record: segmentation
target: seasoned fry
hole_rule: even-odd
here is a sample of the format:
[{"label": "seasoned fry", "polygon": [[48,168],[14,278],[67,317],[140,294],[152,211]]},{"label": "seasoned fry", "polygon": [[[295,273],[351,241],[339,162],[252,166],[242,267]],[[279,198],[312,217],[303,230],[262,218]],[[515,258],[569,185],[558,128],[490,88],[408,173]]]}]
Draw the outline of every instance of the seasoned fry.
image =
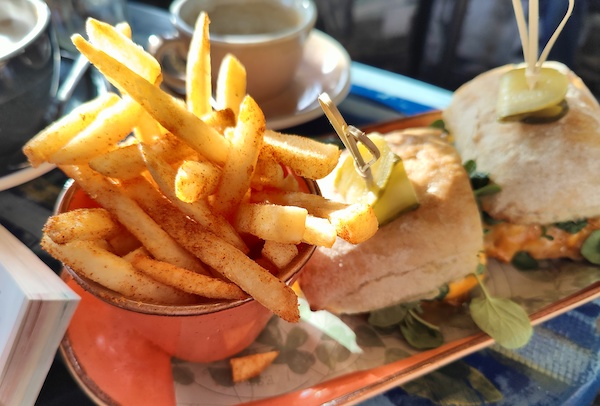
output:
[{"label": "seasoned fry", "polygon": [[137,249],[143,245],[141,243],[136,237],[123,227],[120,227],[119,232],[115,235],[107,239],[107,242],[110,248],[109,250],[115,254],[120,256],[124,256]]},{"label": "seasoned fry", "polygon": [[353,244],[357,244],[361,242],[365,241],[374,235],[378,228],[378,222],[371,206],[367,204],[357,204],[351,205],[344,209],[331,212],[328,217],[331,222],[335,227],[337,231],[337,235],[341,238]]},{"label": "seasoned fry", "polygon": [[109,212],[144,245],[155,258],[172,263],[181,267],[200,272],[207,273],[201,263],[192,255],[178,244],[137,205],[132,199],[127,196],[116,186],[100,175],[83,166],[61,166],[61,170],[76,181],[83,190]]},{"label": "seasoned fry", "polygon": [[174,188],[175,183],[176,171],[170,166],[159,156],[142,144],[140,144],[140,148],[149,172],[163,194],[177,207],[183,212],[204,227],[210,230],[236,247],[244,252],[248,252],[248,249],[242,239],[228,221],[217,213],[214,213],[206,201],[202,199],[189,203],[182,201],[177,198]]},{"label": "seasoned fry", "polygon": [[48,235],[55,243],[62,244],[74,240],[93,240],[108,239],[116,235],[120,230],[120,226],[115,222],[110,214],[104,208],[93,208],[89,209],[78,209],[62,213],[49,217],[43,229],[44,234]]},{"label": "seasoned fry", "polygon": [[226,54],[221,63],[217,79],[216,88],[216,104],[218,109],[231,109],[234,113],[235,117],[238,117],[241,103],[246,94],[246,72],[245,68],[237,58],[231,54]]},{"label": "seasoned fry", "polygon": [[200,12],[195,23],[194,31],[189,46],[186,65],[186,99],[188,110],[197,116],[200,117],[212,111],[210,100],[212,96],[210,50],[209,27],[210,20],[205,12]]},{"label": "seasoned fry", "polygon": [[251,202],[269,202],[275,204],[296,206],[305,208],[310,215],[324,218],[328,218],[332,212],[348,208],[348,204],[330,200],[320,195],[311,194],[300,192],[291,192],[275,190],[268,191],[257,191],[252,194]]},{"label": "seasoned fry", "polygon": [[306,226],[302,241],[312,245],[316,245],[331,248],[335,242],[337,235],[337,231],[335,226],[331,224],[329,220],[312,216],[308,216],[306,219]]},{"label": "seasoned fry", "polygon": [[188,304],[197,302],[197,297],[158,282],[136,270],[128,261],[104,249],[95,241],[74,240],[64,244],[57,244],[48,236],[44,236],[41,241],[42,247],[53,256],[68,266],[76,270],[88,279],[102,285],[131,299],[152,303],[177,304]]},{"label": "seasoned fry", "polygon": [[284,134],[270,130],[267,130],[264,136],[264,146],[265,152],[272,154],[278,161],[292,169],[297,175],[311,179],[321,179],[331,172],[336,166],[342,151],[336,146],[332,144],[325,144],[303,136]]},{"label": "seasoned fry", "polygon": [[48,158],[59,150],[68,142],[86,127],[89,126],[104,109],[113,105],[121,99],[115,93],[107,93],[87,102],[82,104],[76,108],[69,114],[64,116],[44,129],[26,143],[23,150],[28,159],[30,164],[35,168],[44,162],[48,162]]},{"label": "seasoned fry", "polygon": [[[127,65],[129,68],[148,81],[153,84],[160,83],[162,73],[160,65],[156,59],[142,47],[131,40],[131,29],[127,30],[126,26],[113,27],[109,24],[100,21],[96,19],[91,18],[86,20],[86,32],[91,43],[96,47],[102,50],[120,62]],[[125,33],[129,30],[129,36]]]},{"label": "seasoned fry", "polygon": [[251,96],[246,96],[241,104],[239,118],[231,142],[231,148],[228,159],[223,168],[220,185],[214,197],[213,206],[217,211],[227,217],[231,217],[249,188],[260,150],[263,144],[263,137],[266,126],[264,114]]},{"label": "seasoned fry", "polygon": [[244,299],[248,297],[237,285],[212,277],[190,271],[165,262],[155,260],[143,254],[137,253],[133,255],[132,262],[133,266],[139,271],[164,284],[175,287],[180,290],[190,293],[213,299],[222,299],[229,300]]},{"label": "seasoned fry", "polygon": [[224,164],[227,158],[229,147],[227,140],[214,129],[206,124],[199,118],[191,112],[175,98],[129,69],[125,64],[121,63],[88,42],[81,35],[75,34],[72,39],[78,50],[88,58],[107,78],[116,87],[123,90],[136,101],[165,128],[178,137],[207,159],[218,165]]},{"label": "seasoned fry", "polygon": [[[265,153],[264,147],[259,154],[257,162],[251,181],[251,187],[254,189],[261,189],[265,187],[269,187],[277,189],[287,189],[289,181],[283,168],[279,162],[278,163],[272,155]],[[296,183],[295,187],[299,186]]]},{"label": "seasoned fry", "polygon": [[213,111],[202,116],[202,120],[208,125],[212,127],[221,134],[224,134],[230,127],[234,127],[236,124],[236,117],[234,113],[231,109],[222,109]]},{"label": "seasoned fry", "polygon": [[142,109],[138,103],[131,99],[126,97],[101,112],[94,121],[76,136],[69,141],[66,145],[48,158],[50,162],[61,165],[84,164],[91,158],[117,148],[119,142],[123,140],[132,130],[141,115]]},{"label": "seasoned fry", "polygon": [[241,233],[248,233],[256,236],[262,239],[285,243],[297,244],[302,242],[306,227],[307,211],[302,208],[291,206],[283,206],[268,204],[249,204],[245,203],[239,206],[235,220],[235,228]]},{"label": "seasoned fry", "polygon": [[264,257],[274,264],[278,269],[281,269],[288,265],[298,253],[298,249],[297,245],[288,243],[281,243],[267,240],[264,244],[261,253]]},{"label": "seasoned fry", "polygon": [[254,354],[241,357],[236,357],[230,358],[230,365],[232,369],[232,376],[233,382],[237,383],[242,382],[260,375],[267,367],[271,365],[275,358],[279,355],[279,351],[270,351],[270,352]]},{"label": "seasoned fry", "polygon": [[[123,146],[98,156],[92,158],[89,162],[89,167],[105,176],[117,179],[125,180],[137,177],[147,168],[137,144]],[[154,151],[169,163],[177,162],[183,159],[195,157],[195,152],[178,139],[169,134],[165,134],[153,143],[144,145]]]},{"label": "seasoned fry", "polygon": [[185,202],[190,203],[206,197],[215,193],[219,184],[221,173],[220,169],[208,162],[194,161],[184,161],[178,169],[175,179],[175,192],[178,199]]},{"label": "seasoned fry", "polygon": [[120,22],[115,25],[115,29],[129,39],[132,39],[132,32],[131,27],[128,22]]},{"label": "seasoned fry", "polygon": [[148,143],[152,143],[166,134],[166,130],[157,122],[153,118],[148,112],[142,109],[140,116],[136,125],[134,129],[134,136],[138,141]]}]

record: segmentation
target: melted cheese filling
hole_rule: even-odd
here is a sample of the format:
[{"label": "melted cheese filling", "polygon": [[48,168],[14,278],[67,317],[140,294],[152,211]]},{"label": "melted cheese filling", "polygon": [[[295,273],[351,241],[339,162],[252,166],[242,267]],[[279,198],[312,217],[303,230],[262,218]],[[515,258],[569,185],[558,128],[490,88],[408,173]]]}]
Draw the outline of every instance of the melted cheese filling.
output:
[{"label": "melted cheese filling", "polygon": [[526,251],[535,259],[550,259],[567,258],[575,260],[582,260],[580,250],[582,245],[592,231],[600,229],[600,217],[587,220],[587,225],[577,233],[572,234],[555,226],[525,225],[512,224],[505,222],[487,226],[488,230],[484,238],[486,254],[505,262],[509,262],[518,251]]}]

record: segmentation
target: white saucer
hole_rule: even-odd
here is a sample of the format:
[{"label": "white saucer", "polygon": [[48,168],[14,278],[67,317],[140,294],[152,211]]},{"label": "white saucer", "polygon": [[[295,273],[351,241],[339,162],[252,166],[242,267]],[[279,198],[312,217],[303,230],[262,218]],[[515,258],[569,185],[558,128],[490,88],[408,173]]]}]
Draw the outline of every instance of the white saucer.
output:
[{"label": "white saucer", "polygon": [[350,68],[351,60],[346,50],[334,39],[321,31],[313,30],[307,41],[302,63],[291,86],[282,94],[273,99],[261,103],[260,105],[267,119],[267,127],[275,130],[287,128],[307,122],[322,115],[323,113],[318,102],[318,96],[324,92],[328,93],[334,103],[338,104],[346,97],[350,89]]},{"label": "white saucer", "polygon": [[45,174],[56,167],[54,166],[56,165],[45,163],[35,168],[31,167],[27,167],[20,170],[4,176],[0,177],[0,192],[20,185],[36,178]]}]

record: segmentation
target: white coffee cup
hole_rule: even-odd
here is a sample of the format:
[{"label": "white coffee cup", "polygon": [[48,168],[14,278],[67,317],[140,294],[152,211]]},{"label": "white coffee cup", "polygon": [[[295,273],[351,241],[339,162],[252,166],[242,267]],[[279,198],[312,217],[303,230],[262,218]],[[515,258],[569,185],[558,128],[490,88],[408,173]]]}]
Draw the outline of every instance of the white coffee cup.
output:
[{"label": "white coffee cup", "polygon": [[0,164],[4,168],[12,163],[17,163],[12,158],[19,159],[20,149],[28,140],[47,124],[47,113],[56,94],[59,80],[60,56],[50,17],[50,11],[44,0],[4,0],[0,9]]},{"label": "white coffee cup", "polygon": [[[304,44],[315,24],[317,15],[316,6],[312,0],[174,0],[169,9],[172,21],[178,33],[174,38],[163,38],[151,50],[161,62],[166,59],[172,60],[176,56],[185,60],[197,17],[202,10],[207,13],[211,22],[209,26],[210,37],[212,78],[214,87],[222,59],[229,53],[235,55],[245,67],[247,76],[247,92],[258,101],[264,101],[274,97],[283,92],[293,79],[302,59]],[[185,79],[181,71],[179,78],[165,77],[165,83],[172,84]],[[164,69],[164,76],[169,75],[168,69]],[[185,88],[179,82],[179,89]]]}]

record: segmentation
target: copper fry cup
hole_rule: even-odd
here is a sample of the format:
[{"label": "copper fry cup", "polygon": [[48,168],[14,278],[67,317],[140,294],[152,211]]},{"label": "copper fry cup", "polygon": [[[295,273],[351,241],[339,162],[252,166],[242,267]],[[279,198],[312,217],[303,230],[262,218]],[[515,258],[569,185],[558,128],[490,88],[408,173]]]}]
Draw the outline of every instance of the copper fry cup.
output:
[{"label": "copper fry cup", "polygon": [[[107,314],[113,321],[128,331],[134,330],[143,339],[155,345],[161,350],[174,357],[193,362],[210,362],[225,359],[238,353],[253,343],[274,314],[251,297],[243,300],[223,301],[206,301],[200,304],[186,305],[166,305],[147,303],[131,300],[80,275],[68,266],[64,266],[61,277],[82,295],[82,303],[93,301],[93,306],[80,306],[74,317],[94,317],[94,314],[78,315],[77,313],[90,310],[103,312],[105,319]],[[97,207],[97,205],[76,183],[69,181],[65,186],[57,202],[55,214],[84,207]],[[304,265],[314,252],[315,246],[302,243],[298,246],[298,254],[291,263],[280,271],[280,278],[289,284],[293,283]],[[303,180],[309,193],[320,194],[316,182],[309,180]]]}]

